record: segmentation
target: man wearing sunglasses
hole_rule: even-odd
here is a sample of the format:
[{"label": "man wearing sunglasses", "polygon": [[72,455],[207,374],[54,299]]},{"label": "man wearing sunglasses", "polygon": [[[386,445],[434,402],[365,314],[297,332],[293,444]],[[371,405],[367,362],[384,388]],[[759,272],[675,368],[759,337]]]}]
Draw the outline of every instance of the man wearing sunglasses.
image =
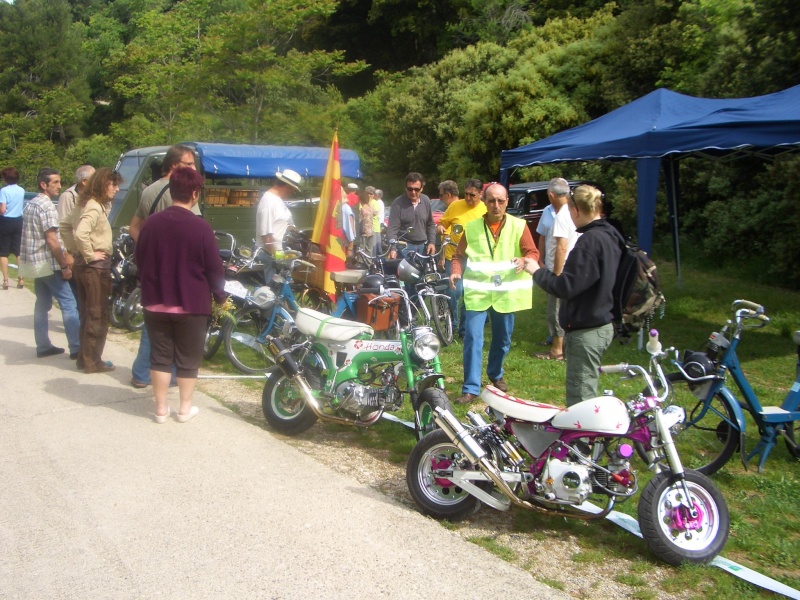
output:
[{"label": "man wearing sunglasses", "polygon": [[[408,243],[403,252],[403,256],[412,251],[430,255],[435,253],[435,241],[436,231],[429,197],[422,193],[425,182],[423,176],[415,171],[406,175],[405,184],[406,193],[396,198],[391,206],[387,234],[387,240],[401,240]],[[393,248],[389,254],[389,259],[397,258],[397,251]]]}]

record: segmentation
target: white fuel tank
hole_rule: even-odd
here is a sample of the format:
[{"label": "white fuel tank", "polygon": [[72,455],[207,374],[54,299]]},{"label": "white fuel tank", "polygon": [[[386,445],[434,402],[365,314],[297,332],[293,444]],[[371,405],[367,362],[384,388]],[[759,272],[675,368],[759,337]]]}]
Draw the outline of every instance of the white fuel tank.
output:
[{"label": "white fuel tank", "polygon": [[626,406],[622,401],[612,396],[602,396],[583,401],[570,407],[554,416],[551,424],[559,429],[572,430],[582,430],[621,435],[629,430],[630,420]]}]

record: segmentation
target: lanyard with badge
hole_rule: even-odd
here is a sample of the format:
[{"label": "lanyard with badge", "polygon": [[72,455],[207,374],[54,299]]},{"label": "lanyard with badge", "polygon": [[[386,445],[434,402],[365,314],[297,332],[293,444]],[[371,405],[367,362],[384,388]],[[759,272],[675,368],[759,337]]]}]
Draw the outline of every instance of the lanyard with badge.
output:
[{"label": "lanyard with badge", "polygon": [[[489,237],[489,229],[485,220],[483,221],[484,231],[491,256],[493,261],[496,248],[499,243],[499,236],[504,224],[505,218],[505,214],[498,230],[498,233],[496,239],[493,232],[491,237],[495,240],[493,244]],[[495,274],[491,279],[495,286],[498,287],[502,285],[502,278],[499,274]]]}]

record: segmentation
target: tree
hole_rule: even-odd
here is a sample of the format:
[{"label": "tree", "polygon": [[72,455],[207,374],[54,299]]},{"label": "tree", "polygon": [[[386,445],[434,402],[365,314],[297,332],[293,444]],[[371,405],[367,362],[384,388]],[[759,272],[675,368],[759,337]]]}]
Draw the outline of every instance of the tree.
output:
[{"label": "tree", "polygon": [[88,84],[83,76],[84,62],[81,50],[84,27],[72,22],[70,7],[66,0],[19,0],[12,5],[0,2],[0,109],[3,113],[24,115],[27,126],[16,130],[35,139],[48,139],[64,145],[81,134],[82,127],[92,110]]},{"label": "tree", "polygon": [[[203,108],[219,122],[219,130],[226,138],[255,142],[266,140],[272,143],[303,142],[327,142],[335,123],[330,120],[341,107],[341,97],[332,85],[333,79],[351,75],[363,69],[365,64],[358,62],[345,62],[343,52],[299,51],[296,46],[307,30],[332,13],[336,5],[335,0],[309,0],[305,2],[290,0],[248,0],[242,10],[221,15],[208,30],[203,45],[199,77],[206,89],[202,97]],[[306,119],[315,112],[317,123],[311,123]],[[297,118],[304,117],[302,124]]]}]

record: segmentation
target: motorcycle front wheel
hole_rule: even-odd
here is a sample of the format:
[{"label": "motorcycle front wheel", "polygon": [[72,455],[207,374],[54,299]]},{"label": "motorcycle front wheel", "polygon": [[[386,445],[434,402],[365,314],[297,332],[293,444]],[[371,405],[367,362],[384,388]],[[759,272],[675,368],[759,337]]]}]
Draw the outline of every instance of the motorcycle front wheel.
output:
[{"label": "motorcycle front wheel", "polygon": [[665,471],[653,477],[642,493],[638,506],[638,519],[643,537],[651,551],[659,558],[672,565],[687,563],[707,564],[722,551],[728,538],[730,523],[730,515],[724,498],[708,477],[699,472],[687,469],[685,476],[692,503],[698,513],[697,520],[692,520],[688,510],[682,503],[685,497],[684,489],[680,481],[674,480],[671,472]]},{"label": "motorcycle front wheel", "polygon": [[125,326],[131,331],[140,331],[144,326],[143,308],[141,302],[141,288],[137,286],[128,297],[123,312]]},{"label": "motorcycle front wheel", "polygon": [[207,360],[211,359],[217,352],[222,343],[222,328],[217,324],[215,324],[213,319],[209,319],[206,332],[203,351],[203,358]]},{"label": "motorcycle front wheel", "polygon": [[279,432],[286,435],[296,435],[310,429],[316,421],[317,417],[302,395],[282,371],[276,370],[268,378],[262,394],[262,410],[268,423]]},{"label": "motorcycle front wheel", "polygon": [[124,319],[125,299],[120,296],[115,294],[110,297],[109,318],[110,324],[115,327],[122,329],[126,328]]},{"label": "motorcycle front wheel", "polygon": [[[470,464],[463,454],[440,428],[428,434],[419,441],[411,453],[407,465],[407,483],[411,496],[423,513],[437,519],[447,519],[451,521],[459,521],[475,513],[480,507],[482,503],[476,498],[444,477],[436,477],[433,472],[455,466],[460,468]],[[475,484],[488,492],[491,491],[491,483],[483,481]]]},{"label": "motorcycle front wheel", "polygon": [[[685,409],[687,426],[673,437],[684,466],[709,476],[721,469],[735,453],[739,445],[740,432],[729,424],[736,422],[732,407],[721,394],[716,394],[709,402],[708,409],[701,419],[697,420],[704,407],[705,400],[700,400],[693,395],[684,376],[680,373],[671,373],[666,376],[671,389],[672,403]],[[636,448],[642,460],[647,460],[642,446],[637,442]]]},{"label": "motorcycle front wheel", "polygon": [[430,309],[434,327],[440,340],[445,347],[453,343],[453,326],[452,315],[448,298],[439,295],[430,297]]},{"label": "motorcycle front wheel", "polygon": [[417,440],[421,439],[428,433],[436,429],[436,424],[434,418],[435,412],[435,408],[438,407],[452,412],[452,406],[444,390],[437,388],[426,388],[418,395],[415,408],[418,418],[419,424],[419,428],[417,432]]},{"label": "motorcycle front wheel", "polygon": [[236,311],[233,319],[225,322],[222,331],[222,337],[226,353],[232,364],[241,372],[247,374],[255,374],[264,373],[274,364],[268,357],[267,350],[258,338],[268,323],[268,319],[257,307],[247,306]]}]

